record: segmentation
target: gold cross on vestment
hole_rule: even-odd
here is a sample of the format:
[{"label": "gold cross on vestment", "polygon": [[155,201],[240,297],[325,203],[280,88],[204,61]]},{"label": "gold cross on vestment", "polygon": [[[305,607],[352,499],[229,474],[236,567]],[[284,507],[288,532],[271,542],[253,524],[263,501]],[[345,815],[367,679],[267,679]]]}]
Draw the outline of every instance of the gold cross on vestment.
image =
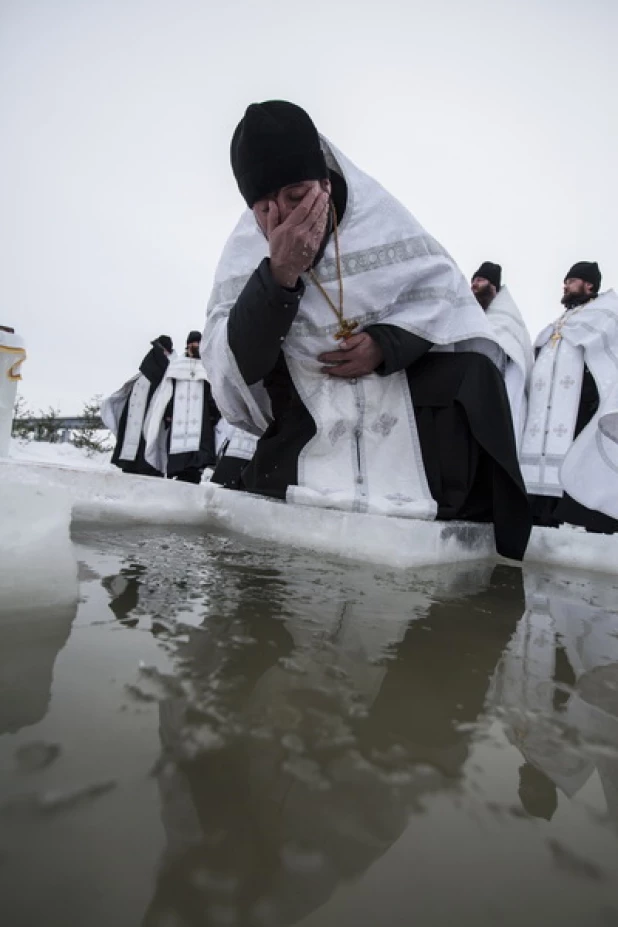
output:
[{"label": "gold cross on vestment", "polygon": [[358,322],[353,320],[348,320],[344,318],[340,320],[340,325],[338,330],[333,337],[338,340],[344,340],[350,336],[358,326]]}]

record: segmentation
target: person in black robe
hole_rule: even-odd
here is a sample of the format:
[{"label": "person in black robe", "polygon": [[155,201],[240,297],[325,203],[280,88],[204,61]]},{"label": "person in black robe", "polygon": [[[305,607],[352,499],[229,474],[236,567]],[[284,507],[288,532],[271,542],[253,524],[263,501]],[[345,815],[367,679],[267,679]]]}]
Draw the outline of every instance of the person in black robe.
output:
[{"label": "person in black robe", "polygon": [[[172,395],[167,405],[164,417],[165,425],[168,429],[167,440],[167,477],[189,483],[200,484],[205,467],[215,467],[216,461],[215,438],[215,427],[221,415],[213,399],[209,382],[205,378],[202,382],[204,392],[202,410],[202,418],[199,447],[195,450],[178,453],[170,453],[170,448],[177,380],[173,376],[173,368],[170,368],[169,375],[172,380]],[[185,356],[200,362],[199,348],[202,334],[197,331],[191,331],[187,338]]]},{"label": "person in black robe", "polygon": [[[240,189],[270,245],[271,255],[254,270],[228,313],[227,344],[246,387],[265,387],[272,409],[271,422],[260,439],[254,457],[242,473],[241,488],[282,499],[299,481],[299,455],[317,433],[316,423],[293,382],[283,348],[305,292],[305,282],[295,271],[289,274],[281,245],[284,223],[270,230],[271,199],[280,218],[289,191],[320,179],[323,191],[329,190],[332,213],[318,248],[313,250],[308,271],[319,264],[332,232],[345,221],[348,199],[347,183],[341,174],[326,167],[315,127],[305,112],[289,103],[253,104],[237,128],[232,143],[232,166]],[[494,523],[498,551],[509,558],[522,559],[531,529],[530,510],[518,463],[511,414],[504,382],[496,364],[484,353],[458,347],[454,353],[430,353],[434,343],[399,326],[379,322],[345,338],[341,348],[318,357],[327,375],[348,378],[350,383],[373,372],[384,378],[403,370],[407,376],[430,494],[437,503],[437,518]],[[207,318],[209,339],[204,356],[206,364],[221,364],[220,344],[214,340]],[[317,228],[321,220],[319,193],[313,208]],[[275,255],[274,232],[281,252]],[[309,232],[305,253],[312,251]],[[502,356],[497,344],[487,344]]]},{"label": "person in black robe", "polygon": [[[169,358],[173,351],[172,339],[166,335],[161,335],[151,342],[152,348],[144,357],[139,368],[139,375],[123,387],[102,405],[101,414],[105,423],[115,431],[117,440],[110,462],[126,473],[162,477],[163,473],[145,460],[145,440],[142,433],[134,458],[126,459],[122,456],[131,396],[141,378],[145,378],[148,382],[145,406],[141,415],[142,425],[149,406],[155,392],[161,382],[169,364]],[[115,418],[113,408],[118,402],[124,402],[116,430],[105,411],[106,405],[111,411],[111,419]]]}]

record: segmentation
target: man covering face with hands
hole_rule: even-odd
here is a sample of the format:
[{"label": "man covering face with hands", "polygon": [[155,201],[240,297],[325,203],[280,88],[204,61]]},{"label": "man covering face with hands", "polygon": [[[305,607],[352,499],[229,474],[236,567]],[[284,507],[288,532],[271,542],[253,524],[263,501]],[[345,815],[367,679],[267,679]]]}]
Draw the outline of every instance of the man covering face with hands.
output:
[{"label": "man covering face with hands", "polygon": [[217,270],[202,343],[202,355],[217,403],[227,421],[260,437],[254,457],[243,473],[243,488],[295,503],[408,518],[494,521],[499,549],[508,556],[522,556],[530,528],[529,511],[516,458],[511,418],[499,366],[502,354],[483,312],[448,253],[426,233],[406,209],[320,135],[302,108],[280,100],[250,105],[234,134],[231,147],[232,170],[248,207],[226,245]]}]

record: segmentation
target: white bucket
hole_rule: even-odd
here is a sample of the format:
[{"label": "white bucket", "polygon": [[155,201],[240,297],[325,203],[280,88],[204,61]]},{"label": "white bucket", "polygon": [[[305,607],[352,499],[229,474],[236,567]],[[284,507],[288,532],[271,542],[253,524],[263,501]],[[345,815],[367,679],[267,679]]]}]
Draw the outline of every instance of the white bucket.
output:
[{"label": "white bucket", "polygon": [[21,379],[20,367],[26,356],[23,340],[13,332],[5,331],[0,326],[0,457],[8,455],[18,379]]}]

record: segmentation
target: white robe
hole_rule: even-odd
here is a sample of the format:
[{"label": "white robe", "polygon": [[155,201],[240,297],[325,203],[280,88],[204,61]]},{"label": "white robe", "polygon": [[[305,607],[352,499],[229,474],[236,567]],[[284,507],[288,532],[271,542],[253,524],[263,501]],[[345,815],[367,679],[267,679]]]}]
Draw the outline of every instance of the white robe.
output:
[{"label": "white robe", "polygon": [[[295,320],[282,346],[289,372],[302,401],[316,423],[317,432],[300,453],[298,464],[298,484],[288,487],[287,500],[295,503],[396,516],[433,519],[438,510],[427,483],[408,383],[404,370],[383,378],[374,373],[357,380],[330,378],[321,373],[318,354],[336,348],[337,319],[318,288],[306,277],[306,289]],[[433,342],[440,350],[471,349],[495,358],[502,356],[490,324],[453,260],[397,200],[323,139],[327,163],[345,178],[348,196],[345,214],[339,228],[345,316],[358,322],[360,330],[376,322],[394,325]],[[202,354],[217,405],[228,422],[259,436],[271,421],[270,401],[262,383],[249,387],[241,376],[228,342],[227,328],[229,313],[250,276],[270,251],[251,211],[246,210],[229,239],[217,269],[202,342]],[[315,273],[334,301],[337,297],[337,269],[332,235]]]},{"label": "white robe", "polygon": [[[615,632],[617,616],[615,594],[609,585],[604,588],[581,579],[575,584],[569,575],[532,573],[525,577],[526,610],[496,672],[488,700],[503,713],[508,738],[531,764],[540,769],[569,797],[575,796],[597,768],[611,816],[618,821],[618,765],[616,750],[618,743],[618,690],[614,681],[618,681],[618,639]],[[556,648],[563,647],[577,681],[559,717],[554,707]],[[590,751],[586,745],[591,742],[601,743],[601,749]],[[577,731],[579,744],[569,733]]]},{"label": "white robe", "polygon": [[618,411],[612,410],[605,413],[602,408],[615,404],[618,400],[618,379],[612,395],[605,400],[598,414],[582,432],[573,446],[563,465],[562,472],[562,480],[565,490],[577,501],[591,509],[602,513],[618,520]]},{"label": "white robe", "polygon": [[233,426],[228,423],[225,419],[221,418],[217,424],[215,431],[215,448],[218,456],[222,451],[222,456],[226,456],[243,459],[249,461],[253,458],[258,440],[256,436]]},{"label": "white robe", "polygon": [[[609,434],[618,404],[618,297],[611,289],[570,314],[562,327],[560,340],[552,343],[553,325],[546,327],[537,338],[534,346],[540,349],[532,372],[528,415],[521,450],[521,468],[529,493],[560,497],[565,491],[580,504],[614,518],[618,517],[618,445]],[[600,397],[599,410],[574,441],[573,437],[578,411],[585,363],[595,381]]]},{"label": "white robe", "polygon": [[520,446],[526,419],[528,383],[534,360],[531,340],[525,323],[507,287],[503,286],[492,301],[486,313],[490,325],[507,360],[504,376],[506,389],[510,404],[517,447]]},{"label": "white robe", "polygon": [[[164,419],[166,409],[170,400],[174,394],[174,401],[169,444],[169,454],[177,454],[198,451],[200,447],[203,419],[204,383],[207,379],[204,368],[199,359],[184,357],[177,357],[170,361],[165,374],[153,397],[144,423],[145,459],[152,466],[164,473],[166,472],[168,455],[168,432]],[[175,381],[176,387],[175,393],[173,387]]]},{"label": "white robe", "polygon": [[147,378],[139,372],[131,378],[118,390],[102,401],[100,412],[100,416],[103,423],[114,435],[118,436],[120,421],[125,405],[129,403],[128,411],[122,446],[119,455],[120,461],[132,461],[136,459],[147,407],[147,400],[150,384]]}]

